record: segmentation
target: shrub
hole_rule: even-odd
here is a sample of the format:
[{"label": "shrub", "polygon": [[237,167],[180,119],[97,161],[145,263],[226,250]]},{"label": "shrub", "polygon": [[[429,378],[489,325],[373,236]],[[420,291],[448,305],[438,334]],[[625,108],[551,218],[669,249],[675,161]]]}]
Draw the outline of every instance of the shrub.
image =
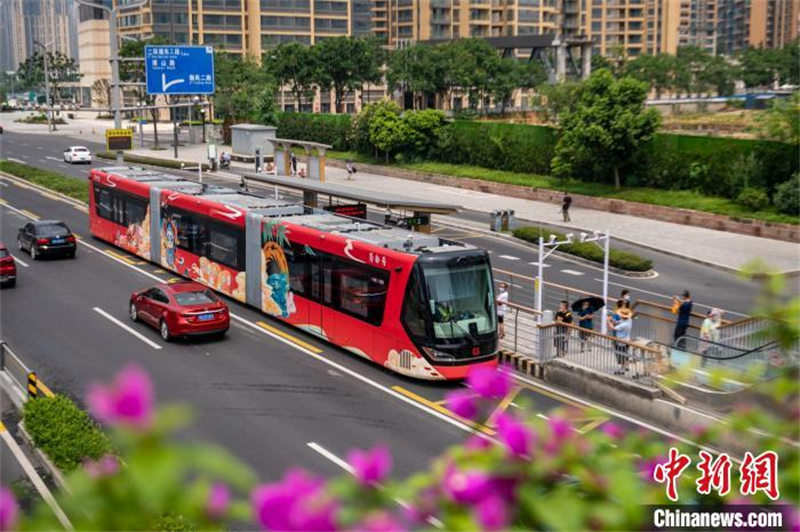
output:
[{"label": "shrub", "polygon": [[796,215],[800,214],[800,173],[794,175],[791,179],[777,186],[774,197],[774,202],[775,206],[780,212],[785,214]]},{"label": "shrub", "polygon": [[761,189],[750,187],[746,187],[740,192],[736,198],[736,202],[741,205],[756,211],[764,209],[769,206],[769,200],[767,194]]},{"label": "shrub", "polygon": [[7,173],[26,180],[38,185],[43,186],[72,198],[88,203],[88,188],[85,180],[73,178],[61,173],[42,169],[31,166],[25,164],[2,160],[0,163],[0,170]]},{"label": "shrub", "polygon": [[278,113],[277,126],[277,133],[278,138],[292,139],[317,142],[331,145],[336,151],[346,151],[351,149],[350,142],[351,119],[349,115],[340,115],[284,112]]},{"label": "shrub", "polygon": [[[170,159],[163,159],[125,153],[122,158],[126,162],[150,165],[164,167],[174,169],[193,168],[196,170],[197,163],[193,162]],[[114,152],[100,152],[95,155],[99,158],[112,160],[116,158]],[[209,164],[202,163],[204,172],[210,168]]]},{"label": "shrub", "polygon": [[43,397],[28,401],[24,408],[24,423],[36,446],[42,449],[59,469],[67,473],[75,469],[85,458],[98,459],[111,451],[110,440],[89,417],[86,413],[76,406],[73,401],[61,394],[54,397]]},{"label": "shrub", "polygon": [[445,115],[440,111],[432,109],[418,111],[409,111],[403,114],[402,119],[407,126],[406,131],[407,137],[404,141],[404,150],[412,157],[426,157],[438,143],[441,133],[441,131],[445,124]]},{"label": "shrub", "polygon": [[[609,255],[609,265],[626,271],[643,272],[652,269],[652,261],[633,253],[617,249],[611,247]],[[565,244],[558,247],[558,251],[573,255],[602,264],[604,259],[604,253],[596,244],[575,242],[571,244]],[[553,231],[542,227],[532,226],[526,226],[514,229],[513,236],[532,243],[537,243],[540,235],[547,241],[551,235],[555,235],[559,241],[566,238],[565,234]]]}]

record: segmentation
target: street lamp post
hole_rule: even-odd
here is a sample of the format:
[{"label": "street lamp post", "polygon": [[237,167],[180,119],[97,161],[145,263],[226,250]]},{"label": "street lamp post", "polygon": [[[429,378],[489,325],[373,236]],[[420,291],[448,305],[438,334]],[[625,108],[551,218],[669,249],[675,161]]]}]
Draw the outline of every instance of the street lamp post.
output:
[{"label": "street lamp post", "polygon": [[[537,276],[535,280],[536,298],[535,302],[537,311],[541,314],[543,307],[542,302],[543,284],[544,260],[552,254],[556,250],[558,246],[565,244],[571,244],[573,241],[573,234],[566,234],[566,240],[562,241],[557,241],[556,235],[550,235],[549,241],[545,243],[543,235],[539,237],[537,272]],[[551,248],[546,253],[545,248]]]},{"label": "street lamp post", "polygon": [[607,230],[602,234],[595,232],[590,236],[585,233],[581,233],[580,242],[593,242],[600,247],[601,240],[603,243],[602,248],[604,252],[603,273],[603,291],[602,295],[604,303],[602,309],[601,334],[607,334],[608,325],[607,321],[608,309],[607,300],[608,302],[608,285],[609,265],[610,243],[610,232]]},{"label": "street lamp post", "polygon": [[[112,64],[112,107],[114,115],[114,125],[115,129],[121,129],[121,123],[120,105],[121,101],[121,89],[119,75],[119,61],[118,52],[119,44],[117,38],[117,22],[118,14],[124,11],[137,9],[147,4],[148,0],[140,0],[124,4],[120,4],[110,9],[107,5],[95,3],[91,0],[77,0],[78,3],[85,6],[103,10],[108,13],[109,17],[110,39],[110,60]],[[124,163],[123,152],[119,150],[116,153],[116,161],[119,165]]]},{"label": "street lamp post", "polygon": [[143,105],[140,100],[137,104],[137,113],[138,123],[140,135],[140,147],[143,148],[144,146],[144,141],[143,132],[144,128],[143,111]]},{"label": "street lamp post", "polygon": [[34,41],[34,45],[37,46],[37,45],[43,49],[43,55],[46,101],[46,114],[48,125],[48,131],[53,131],[55,128],[52,118],[52,108],[50,100],[49,66],[48,50],[47,48],[55,42],[53,41],[43,44],[38,41]]},{"label": "street lamp post", "polygon": [[206,110],[203,106],[199,111],[201,115],[202,127],[202,143],[206,143]]}]

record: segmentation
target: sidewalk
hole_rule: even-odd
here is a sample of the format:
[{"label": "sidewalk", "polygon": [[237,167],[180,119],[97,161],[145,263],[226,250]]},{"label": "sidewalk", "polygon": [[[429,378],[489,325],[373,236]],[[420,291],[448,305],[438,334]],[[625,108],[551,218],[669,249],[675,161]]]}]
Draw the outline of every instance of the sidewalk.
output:
[{"label": "sidewalk", "polygon": [[[438,185],[415,182],[381,175],[358,172],[352,180],[347,180],[346,170],[327,165],[326,178],[328,182],[360,189],[394,193],[461,205],[466,209],[488,213],[494,210],[515,209],[516,219],[569,227],[577,231],[609,230],[614,238],[662,252],[726,270],[737,270],[755,258],[761,258],[771,266],[783,272],[794,272],[800,269],[800,244],[792,244],[780,241],[624,215],[573,207],[570,212],[573,222],[562,223],[559,205],[509,197]],[[189,161],[205,161],[206,145],[181,146],[179,159]],[[159,152],[146,149],[136,149],[132,153],[152,157],[171,158],[170,152]],[[233,162],[232,169],[252,171],[253,165]]]}]

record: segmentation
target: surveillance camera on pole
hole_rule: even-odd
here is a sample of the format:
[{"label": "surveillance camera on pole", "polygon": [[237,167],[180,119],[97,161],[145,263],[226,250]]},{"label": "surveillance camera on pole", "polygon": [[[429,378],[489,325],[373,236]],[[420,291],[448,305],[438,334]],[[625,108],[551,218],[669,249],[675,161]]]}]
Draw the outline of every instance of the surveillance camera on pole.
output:
[{"label": "surveillance camera on pole", "polygon": [[[541,317],[542,307],[543,275],[544,260],[554,252],[558,246],[573,243],[574,235],[571,233],[566,235],[566,239],[562,241],[558,241],[557,236],[553,234],[549,235],[549,239],[546,243],[544,237],[540,235],[539,240],[537,269],[538,273],[536,279],[536,309]],[[545,254],[545,248],[550,248]]]}]

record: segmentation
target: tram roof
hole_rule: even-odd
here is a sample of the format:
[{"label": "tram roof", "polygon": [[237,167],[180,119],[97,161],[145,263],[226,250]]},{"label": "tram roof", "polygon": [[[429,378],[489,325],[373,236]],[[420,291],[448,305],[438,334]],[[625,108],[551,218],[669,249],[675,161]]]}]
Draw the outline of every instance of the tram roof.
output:
[{"label": "tram roof", "polygon": [[251,173],[239,173],[246,178],[254,181],[291,188],[298,190],[368,203],[386,208],[437,214],[452,214],[459,211],[462,207],[458,205],[419,199],[390,193],[371,190],[360,190],[354,187],[299,178]]},{"label": "tram roof", "polygon": [[[275,199],[223,186],[202,184],[192,180],[157,171],[134,167],[106,167],[97,170],[166,190],[187,194],[211,201],[241,208],[266,218],[277,218],[295,224],[334,234],[345,235],[349,238],[385,248],[413,254],[443,252],[476,248],[472,245],[443,239],[436,236],[350,217],[318,209],[312,209],[290,200]],[[380,198],[388,194],[340,194],[328,189],[317,192],[399,209],[402,208],[426,212],[454,212],[460,208],[451,205],[413,200],[383,203]],[[302,184],[314,184],[304,180]],[[295,187],[304,190],[309,188]]]}]

